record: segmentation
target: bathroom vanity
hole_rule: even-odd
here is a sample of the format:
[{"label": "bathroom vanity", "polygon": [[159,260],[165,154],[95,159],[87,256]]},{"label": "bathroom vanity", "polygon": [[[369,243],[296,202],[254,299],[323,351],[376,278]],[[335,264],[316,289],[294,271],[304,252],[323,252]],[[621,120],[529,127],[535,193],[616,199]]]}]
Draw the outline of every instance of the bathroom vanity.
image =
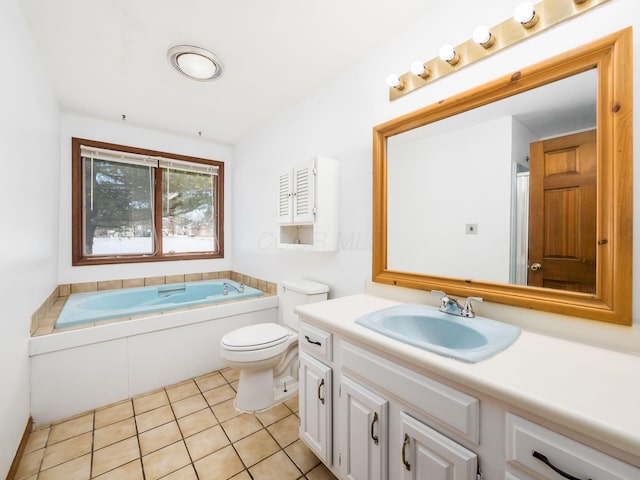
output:
[{"label": "bathroom vanity", "polygon": [[478,363],[468,363],[438,355],[393,339],[354,323],[362,316],[400,303],[385,298],[363,294],[297,307],[300,318],[300,437],[338,478],[360,480],[414,479],[445,480],[505,479],[510,480],[552,479],[640,480],[640,357],[598,348],[524,331],[510,348]]}]

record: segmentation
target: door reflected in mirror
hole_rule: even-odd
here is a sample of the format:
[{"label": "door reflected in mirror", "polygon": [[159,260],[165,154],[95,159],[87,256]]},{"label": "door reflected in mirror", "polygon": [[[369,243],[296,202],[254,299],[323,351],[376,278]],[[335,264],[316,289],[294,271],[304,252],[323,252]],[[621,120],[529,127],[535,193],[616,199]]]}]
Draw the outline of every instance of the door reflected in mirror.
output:
[{"label": "door reflected in mirror", "polygon": [[388,138],[388,265],[389,269],[512,284],[528,285],[591,293],[595,293],[596,145],[598,77],[595,68],[543,86]]}]

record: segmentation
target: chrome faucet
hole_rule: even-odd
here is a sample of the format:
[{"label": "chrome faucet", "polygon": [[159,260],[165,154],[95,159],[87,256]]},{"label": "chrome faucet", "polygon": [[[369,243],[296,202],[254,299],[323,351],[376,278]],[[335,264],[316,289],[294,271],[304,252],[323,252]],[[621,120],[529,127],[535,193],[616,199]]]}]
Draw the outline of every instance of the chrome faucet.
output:
[{"label": "chrome faucet", "polygon": [[483,299],[479,297],[467,297],[463,307],[459,304],[457,299],[449,296],[444,291],[433,290],[430,292],[441,296],[441,302],[439,310],[445,313],[458,316],[470,318],[475,317],[475,313],[472,306],[472,301],[479,302],[483,302]]},{"label": "chrome faucet", "polygon": [[223,285],[223,295],[228,295],[229,290],[229,286],[230,287],[234,289],[239,293],[243,293],[244,291],[244,287],[245,287],[243,283],[236,285],[228,282],[224,282]]}]

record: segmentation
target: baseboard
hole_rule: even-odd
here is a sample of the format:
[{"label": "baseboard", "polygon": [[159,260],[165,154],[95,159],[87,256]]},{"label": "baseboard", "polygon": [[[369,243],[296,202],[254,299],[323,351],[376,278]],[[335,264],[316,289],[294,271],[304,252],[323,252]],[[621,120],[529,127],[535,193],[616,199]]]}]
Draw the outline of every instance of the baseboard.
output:
[{"label": "baseboard", "polygon": [[33,418],[29,417],[27,424],[20,443],[10,468],[6,477],[6,480],[14,480],[17,473],[18,467],[24,451],[26,447],[28,439],[32,429],[33,423]]}]

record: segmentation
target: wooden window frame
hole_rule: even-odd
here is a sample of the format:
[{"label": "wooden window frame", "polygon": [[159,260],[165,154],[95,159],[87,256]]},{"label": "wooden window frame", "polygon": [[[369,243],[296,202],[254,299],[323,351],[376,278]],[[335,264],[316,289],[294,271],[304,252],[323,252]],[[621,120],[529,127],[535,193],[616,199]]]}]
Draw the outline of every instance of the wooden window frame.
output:
[{"label": "wooden window frame", "polygon": [[[164,152],[73,137],[72,142],[72,266],[79,266],[152,262],[224,258],[224,162]],[[159,157],[214,166],[218,167],[215,201],[214,226],[218,242],[218,250],[213,252],[175,253],[162,253],[162,235],[157,235],[156,240],[157,244],[156,253],[139,255],[135,254],[121,255],[85,256],[83,245],[83,184],[81,146],[92,147],[154,157]],[[154,174],[154,224],[156,232],[162,232],[162,168],[156,168]]]}]

